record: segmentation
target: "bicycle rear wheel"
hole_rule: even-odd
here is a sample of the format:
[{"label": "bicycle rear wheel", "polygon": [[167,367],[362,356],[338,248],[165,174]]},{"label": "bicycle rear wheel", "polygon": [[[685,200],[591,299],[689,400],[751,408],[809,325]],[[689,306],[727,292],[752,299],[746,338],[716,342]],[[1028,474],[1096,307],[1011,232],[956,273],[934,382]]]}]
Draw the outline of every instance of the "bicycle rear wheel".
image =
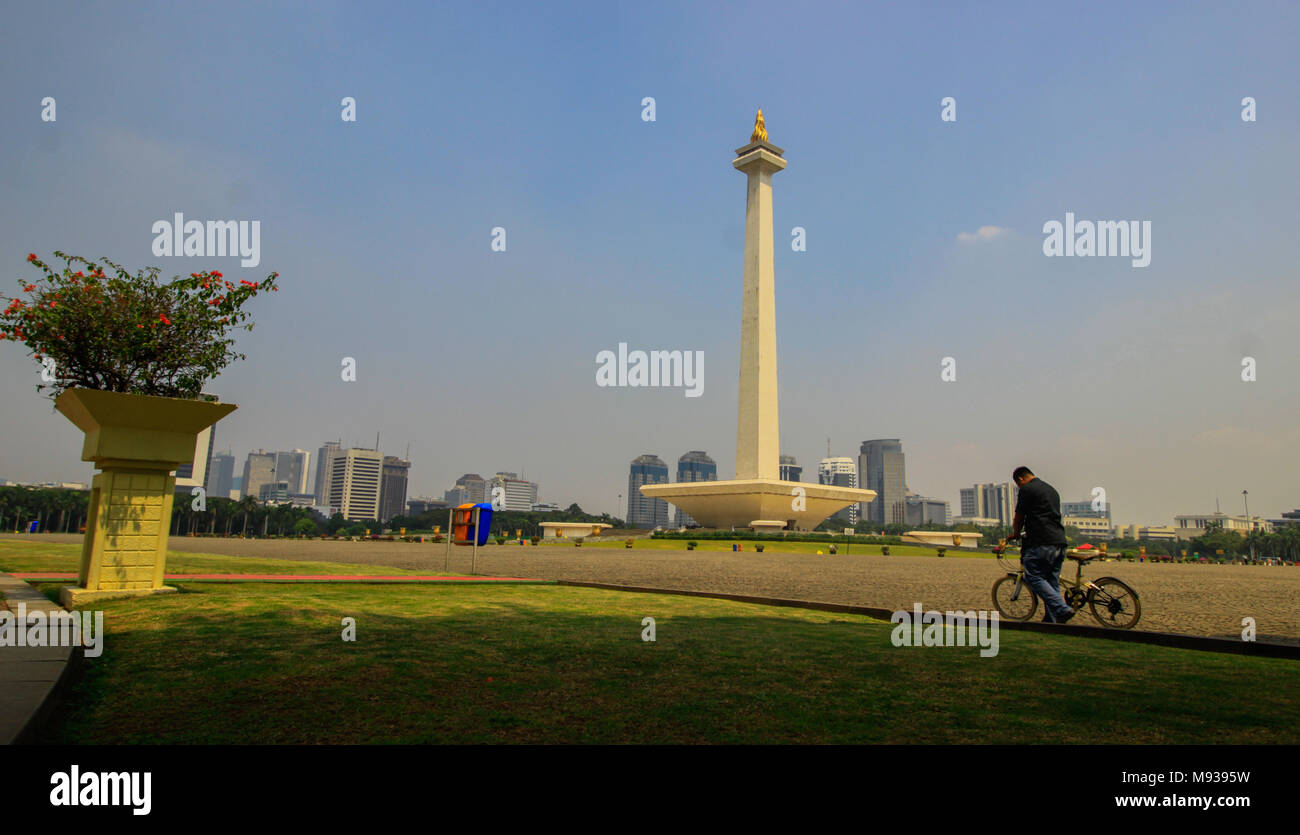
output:
[{"label": "bicycle rear wheel", "polygon": [[997,580],[993,587],[993,600],[996,608],[1003,618],[1010,621],[1029,621],[1034,615],[1038,606],[1038,598],[1023,580],[1013,575],[1008,575]]},{"label": "bicycle rear wheel", "polygon": [[1140,619],[1141,613],[1140,601],[1136,591],[1122,581],[1112,577],[1104,577],[1094,581],[1095,588],[1090,591],[1088,599],[1094,617],[1104,626],[1110,628],[1129,629],[1134,627]]}]

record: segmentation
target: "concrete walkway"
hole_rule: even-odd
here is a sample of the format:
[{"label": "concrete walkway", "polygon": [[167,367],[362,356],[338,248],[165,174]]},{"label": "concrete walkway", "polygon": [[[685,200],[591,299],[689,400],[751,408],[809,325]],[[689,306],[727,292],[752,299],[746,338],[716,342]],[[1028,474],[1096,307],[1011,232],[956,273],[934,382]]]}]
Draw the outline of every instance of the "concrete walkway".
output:
[{"label": "concrete walkway", "polygon": [[[72,648],[68,647],[32,647],[0,646],[0,744],[8,745],[15,743],[49,698],[71,659]],[[0,574],[0,593],[4,598],[0,606],[16,613],[20,603],[25,604],[27,613],[38,611],[49,613],[63,611],[61,607],[21,580],[7,574]]]}]

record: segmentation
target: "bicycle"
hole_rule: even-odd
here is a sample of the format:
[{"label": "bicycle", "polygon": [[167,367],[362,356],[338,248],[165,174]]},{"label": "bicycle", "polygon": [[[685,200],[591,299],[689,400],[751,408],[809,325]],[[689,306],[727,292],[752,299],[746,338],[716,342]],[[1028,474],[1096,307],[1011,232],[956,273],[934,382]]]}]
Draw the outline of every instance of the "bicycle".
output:
[{"label": "bicycle", "polygon": [[[1082,578],[1082,564],[1103,555],[1106,551],[1082,552],[1072,548],[1065,555],[1077,563],[1076,577],[1072,581],[1067,577],[1061,577],[1062,596],[1067,604],[1076,612],[1088,605],[1094,617],[1105,628],[1132,629],[1141,617],[1141,605],[1137,592],[1125,583],[1114,577],[1103,577],[1091,582]],[[1039,604],[1039,598],[1025,582],[1023,565],[1015,569],[1005,561],[1006,540],[1000,540],[999,545],[992,550],[1005,574],[994,583],[992,591],[995,607],[1004,619],[1014,621],[1028,621],[1035,615]]]}]

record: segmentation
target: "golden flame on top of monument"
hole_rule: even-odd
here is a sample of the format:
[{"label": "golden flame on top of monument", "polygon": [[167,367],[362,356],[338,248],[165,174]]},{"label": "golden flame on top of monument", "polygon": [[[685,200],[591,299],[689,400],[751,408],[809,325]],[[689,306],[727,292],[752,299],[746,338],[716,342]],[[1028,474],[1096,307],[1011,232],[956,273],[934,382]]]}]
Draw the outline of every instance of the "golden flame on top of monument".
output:
[{"label": "golden flame on top of monument", "polygon": [[783,156],[784,150],[772,144],[769,139],[762,110],[758,108],[753,130],[748,144],[742,148],[736,150],[737,156],[742,156],[758,147],[774,152],[778,156]]}]

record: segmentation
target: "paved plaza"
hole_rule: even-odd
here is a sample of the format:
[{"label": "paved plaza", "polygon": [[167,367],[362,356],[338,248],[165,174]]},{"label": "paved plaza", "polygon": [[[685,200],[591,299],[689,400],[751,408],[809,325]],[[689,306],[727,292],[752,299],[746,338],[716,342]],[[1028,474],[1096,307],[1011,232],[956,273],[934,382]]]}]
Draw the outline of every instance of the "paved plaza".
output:
[{"label": "paved plaza", "polygon": [[[992,609],[991,586],[999,574],[994,559],[961,557],[795,554],[774,552],[770,545],[764,553],[607,548],[491,544],[478,549],[477,573],[500,576],[575,580],[810,600],[909,610],[915,602],[936,609]],[[1142,603],[1141,629],[1201,635],[1240,637],[1243,617],[1254,617],[1260,640],[1282,639],[1300,645],[1300,567],[1106,562],[1086,565],[1084,577],[1117,576],[1137,589]],[[172,537],[172,550],[296,560],[369,564],[428,571],[443,571],[445,546],[425,543],[300,540],[254,540]],[[469,548],[452,548],[451,572],[466,573],[471,569]],[[54,542],[78,542],[81,537],[50,534],[38,539]],[[1078,622],[1094,623],[1086,611]]]}]

